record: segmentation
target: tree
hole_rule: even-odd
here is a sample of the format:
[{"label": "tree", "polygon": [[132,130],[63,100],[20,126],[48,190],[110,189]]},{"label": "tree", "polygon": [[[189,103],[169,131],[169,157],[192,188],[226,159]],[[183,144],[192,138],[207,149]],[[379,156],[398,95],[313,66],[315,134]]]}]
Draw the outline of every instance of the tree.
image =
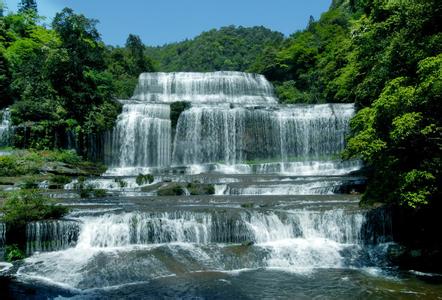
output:
[{"label": "tree", "polygon": [[11,104],[10,92],[11,76],[9,68],[9,64],[4,54],[4,49],[0,48],[0,109],[10,104]]},{"label": "tree", "polygon": [[141,73],[151,71],[153,68],[152,62],[150,60],[144,53],[145,48],[139,36],[131,34],[130,33],[125,44],[126,48],[129,52],[130,58],[129,56],[130,62],[129,60],[130,66],[130,75],[137,76]]},{"label": "tree", "polygon": [[3,1],[0,1],[0,17],[3,17],[4,15],[5,5]]},{"label": "tree", "polygon": [[21,0],[21,3],[20,1],[19,5],[18,9],[20,13],[27,12],[32,12],[36,14],[38,12],[37,9],[37,4],[36,0]]},{"label": "tree", "polygon": [[146,52],[150,57],[159,63],[158,69],[169,72],[176,71],[187,71],[202,72],[226,70],[239,71],[245,71],[251,68],[260,54],[267,48],[279,48],[284,39],[283,34],[273,31],[261,26],[247,28],[243,27],[228,26],[218,29],[214,29],[203,33],[193,39],[165,45],[160,47],[147,47]]}]

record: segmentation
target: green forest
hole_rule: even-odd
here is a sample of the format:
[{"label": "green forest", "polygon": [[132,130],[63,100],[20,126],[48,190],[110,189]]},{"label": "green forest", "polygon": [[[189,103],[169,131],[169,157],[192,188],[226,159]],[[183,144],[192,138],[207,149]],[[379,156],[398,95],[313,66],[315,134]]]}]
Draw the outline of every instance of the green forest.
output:
[{"label": "green forest", "polygon": [[16,148],[57,149],[65,147],[66,132],[76,132],[81,155],[88,153],[88,137],[111,129],[121,108],[117,100],[130,98],[140,72],[161,71],[202,71],[233,70],[261,73],[274,83],[278,95],[282,103],[356,103],[358,112],[350,124],[352,130],[343,158],[360,158],[365,162],[369,185],[363,199],[366,203],[375,202],[395,203],[414,208],[439,205],[440,194],[441,146],[442,48],[442,2],[435,0],[335,0],[328,11],[317,20],[311,18],[306,28],[287,37],[263,27],[248,28],[231,26],[205,32],[193,39],[157,47],[145,46],[139,36],[130,34],[124,47],[107,46],[101,39],[96,27],[98,21],[90,19],[67,8],[58,13],[48,26],[40,15],[35,1],[23,1],[17,13],[1,14],[0,23],[0,108],[10,106],[13,123],[17,128],[14,140]]}]

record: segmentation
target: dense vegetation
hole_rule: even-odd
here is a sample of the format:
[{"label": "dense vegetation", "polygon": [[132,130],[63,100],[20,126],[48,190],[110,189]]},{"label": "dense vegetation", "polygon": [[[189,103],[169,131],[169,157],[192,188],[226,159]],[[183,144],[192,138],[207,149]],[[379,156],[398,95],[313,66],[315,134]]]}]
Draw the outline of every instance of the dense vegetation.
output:
[{"label": "dense vegetation", "polygon": [[36,190],[20,190],[16,192],[11,192],[5,195],[5,201],[0,210],[3,214],[0,220],[8,226],[13,226],[16,231],[18,227],[22,228],[29,222],[51,219],[57,219],[67,214],[68,210],[67,207],[56,205],[49,199],[43,196]]},{"label": "dense vegetation", "polygon": [[122,96],[126,97],[132,93],[139,72],[152,70],[152,63],[144,54],[144,46],[138,36],[130,35],[125,48],[105,47],[96,28],[97,21],[89,19],[66,8],[55,16],[50,29],[42,24],[42,20],[36,13],[35,1],[23,1],[18,13],[0,17],[0,108],[10,105],[13,122],[17,127],[14,142],[16,146],[40,149],[50,149],[64,147],[73,142],[67,140],[67,136],[73,136],[78,150],[83,154],[88,151],[88,136],[106,131],[112,127],[120,109],[120,105],[115,99]]},{"label": "dense vegetation", "polygon": [[265,75],[275,83],[280,99],[288,103],[354,102],[360,110],[351,123],[352,133],[344,157],[349,158],[362,158],[368,167],[370,183],[364,199],[370,201],[398,203],[415,208],[429,204],[438,205],[441,163],[440,159],[441,141],[442,51],[442,2],[435,0],[399,1],[392,0],[354,0],[350,1],[334,1],[330,9],[317,21],[311,20],[306,30],[295,33],[285,41],[283,47],[266,49],[250,69]]},{"label": "dense vegetation", "polygon": [[190,71],[201,72],[225,70],[240,71],[247,71],[255,61],[257,56],[267,47],[278,47],[283,41],[283,36],[281,33],[272,31],[262,26],[249,28],[241,27],[229,26],[218,29],[214,29],[203,33],[193,39],[165,45],[160,47],[148,47],[145,52],[157,62],[159,70],[168,72],[179,71]]}]

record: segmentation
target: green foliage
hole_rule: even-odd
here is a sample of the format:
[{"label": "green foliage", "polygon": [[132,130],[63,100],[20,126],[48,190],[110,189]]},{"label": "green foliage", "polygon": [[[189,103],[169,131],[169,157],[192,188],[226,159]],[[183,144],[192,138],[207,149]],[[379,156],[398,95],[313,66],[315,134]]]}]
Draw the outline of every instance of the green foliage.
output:
[{"label": "green foliage", "polygon": [[3,214],[1,220],[13,228],[17,228],[25,226],[29,222],[50,219],[58,219],[67,214],[68,210],[66,207],[54,205],[51,200],[41,195],[38,191],[34,190],[26,191],[28,190],[19,190],[21,191],[9,192],[2,196],[6,199],[0,209]]},{"label": "green foliage", "polygon": [[355,17],[349,11],[346,6],[335,4],[330,10],[322,15],[318,22],[311,19],[306,30],[295,33],[278,48],[264,50],[249,70],[255,72],[264,74],[269,79],[275,83],[277,92],[282,102],[287,103],[295,103],[352,102],[353,82],[357,74],[357,70],[354,65],[356,61],[351,40],[351,25]]},{"label": "green foliage", "polygon": [[66,146],[66,135],[68,131],[76,133],[77,143],[83,155],[87,151],[86,136],[103,132],[112,127],[121,107],[119,103],[113,100],[115,95],[114,76],[108,71],[105,59],[107,51],[96,28],[96,21],[75,13],[70,9],[65,9],[55,16],[51,30],[39,24],[39,19],[36,15],[36,9],[32,8],[34,1],[24,1],[22,13],[9,15],[0,19],[0,85],[1,107],[12,103],[11,112],[13,123],[18,126],[13,140],[17,147],[30,147],[38,149],[47,149],[62,148]]},{"label": "green foliage", "polygon": [[402,176],[400,184],[400,195],[402,203],[414,208],[424,205],[428,204],[431,196],[435,190],[436,179],[434,175],[428,172],[424,171],[412,170]]},{"label": "green foliage", "polygon": [[259,54],[267,47],[277,47],[283,42],[283,34],[272,31],[263,27],[254,27],[250,28],[229,26],[216,30],[212,30],[205,32],[191,40],[187,40],[177,43],[168,44],[160,47],[148,47],[145,52],[155,60],[159,62],[158,69],[165,72],[178,71],[188,71],[203,72],[224,70],[243,71],[249,69],[256,59]]},{"label": "green foliage", "polygon": [[128,183],[124,180],[120,178],[115,178],[114,181],[118,184],[120,188],[124,188],[127,187]]},{"label": "green foliage", "polygon": [[171,125],[173,129],[177,129],[176,128],[178,122],[178,120],[182,112],[190,108],[190,103],[186,102],[174,102],[170,104],[170,113]]},{"label": "green foliage", "polygon": [[106,197],[107,193],[108,192],[104,189],[94,189],[93,192],[93,196],[96,198],[101,198]]},{"label": "green foliage", "polygon": [[350,138],[344,156],[349,157],[360,157],[372,168],[371,183],[364,199],[368,201],[376,200],[381,192],[385,192],[384,200],[391,202],[397,202],[409,207],[416,208],[426,205],[432,205],[440,196],[439,186],[435,183],[440,180],[439,174],[441,167],[440,155],[441,143],[441,127],[440,110],[437,106],[440,101],[442,62],[442,54],[435,57],[426,58],[418,63],[417,78],[403,77],[396,78],[387,83],[380,95],[373,103],[371,107],[360,110],[352,121],[351,125],[354,135]]},{"label": "green foliage", "polygon": [[24,259],[26,257],[24,252],[20,249],[18,245],[14,244],[12,245],[7,245],[5,248],[4,257],[7,262],[11,262]]},{"label": "green foliage", "polygon": [[155,71],[154,64],[152,60],[145,53],[145,47],[139,36],[130,34],[127,40],[124,48],[116,47],[108,47],[107,50],[106,62],[107,66],[107,71],[112,75],[115,92],[115,96],[122,99],[127,99],[131,97],[135,88],[139,75],[144,72],[151,72]]},{"label": "green foliage", "polygon": [[64,185],[70,183],[72,181],[71,177],[66,176],[62,175],[55,175],[50,178],[50,182],[59,185]]},{"label": "green foliage", "polygon": [[21,0],[21,1],[19,4],[19,12],[30,12],[37,13],[37,5],[36,0]]},{"label": "green foliage", "polygon": [[154,182],[154,176],[150,174],[146,174],[146,175],[143,174],[139,174],[136,178],[136,182],[138,186],[144,185],[148,183],[150,184]]},{"label": "green foliage", "polygon": [[61,166],[74,169],[79,169],[78,171],[86,172],[92,174],[100,174],[105,171],[100,164],[90,163],[92,162],[83,161],[80,156],[73,151],[69,150],[57,150],[53,151],[45,150],[41,151],[33,150],[16,150],[10,155],[4,156],[0,156],[0,176],[14,176],[33,175],[40,174],[43,170],[45,166]]},{"label": "green foliage", "polygon": [[280,101],[284,103],[308,103],[309,101],[309,97],[308,93],[302,92],[300,92],[296,86],[296,82],[292,80],[288,81],[286,81],[282,83],[276,83],[275,85],[275,89],[277,94]]},{"label": "green foliage", "polygon": [[172,184],[165,187],[160,188],[157,193],[158,196],[180,196],[185,194],[185,192],[181,186],[182,185],[176,184]]},{"label": "green foliage", "polygon": [[37,189],[38,187],[39,182],[37,177],[33,176],[29,177],[26,177],[24,180],[22,185],[21,186],[22,189]]},{"label": "green foliage", "polygon": [[209,184],[193,183],[188,183],[187,186],[188,192],[189,190],[190,195],[214,195],[215,193],[215,188],[213,184]]},{"label": "green foliage", "polygon": [[43,164],[43,159],[34,153],[32,152],[24,151],[22,152],[18,152],[11,155],[5,156],[0,156],[0,176],[11,176],[30,175],[38,173]]}]

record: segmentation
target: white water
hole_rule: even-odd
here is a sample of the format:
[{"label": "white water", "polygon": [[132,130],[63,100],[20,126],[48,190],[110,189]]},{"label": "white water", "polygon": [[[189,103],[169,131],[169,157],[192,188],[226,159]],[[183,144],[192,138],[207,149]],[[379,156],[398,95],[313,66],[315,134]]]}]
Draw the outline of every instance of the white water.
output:
[{"label": "white water", "polygon": [[[263,76],[238,72],[215,72],[213,73],[142,73],[132,101],[126,101],[113,133],[107,139],[105,151],[106,162],[111,167],[107,174],[120,176],[163,171],[178,166],[187,168],[187,173],[194,174],[205,172],[214,172],[230,174],[274,173],[304,175],[334,175],[345,174],[360,167],[354,164],[348,168],[344,163],[332,160],[343,150],[350,120],[354,113],[354,104],[295,105],[279,105],[272,86]],[[171,127],[169,102],[186,101],[191,102],[191,107],[180,114],[175,131]]]},{"label": "white water", "polygon": [[110,167],[117,166],[120,168],[131,167],[143,167],[147,166],[152,167],[168,166],[170,163],[170,143],[171,133],[170,108],[168,105],[131,103],[123,105],[123,112],[118,118],[116,126],[107,142],[106,162]]},{"label": "white water", "polygon": [[236,72],[227,72],[202,73],[144,73],[140,75],[138,84],[133,95],[132,99],[144,101],[168,103],[180,101],[186,101],[194,103],[220,103],[257,104],[276,104],[277,100],[274,96],[273,88],[269,82],[261,75]]},{"label": "white water", "polygon": [[230,185],[228,184],[215,186],[215,195],[269,195],[267,196],[276,195],[329,195],[334,193],[335,189],[341,185],[342,181],[337,180],[333,181],[320,181],[301,183],[267,184],[260,183],[248,185]]},{"label": "white water", "polygon": [[2,115],[2,116],[0,124],[0,146],[8,146],[10,143],[11,125],[11,118],[9,109],[4,109],[6,110],[0,111]]},{"label": "white water", "polygon": [[[310,272],[316,268],[331,268],[352,267],[350,261],[360,259],[362,248],[361,230],[364,220],[363,213],[351,213],[338,209],[322,212],[318,211],[294,210],[281,214],[273,212],[241,212],[231,216],[209,213],[183,212],[107,214],[95,217],[81,217],[81,225],[77,245],[73,248],[56,252],[36,254],[27,259],[19,271],[19,275],[43,278],[52,282],[77,288],[94,287],[103,287],[113,283],[103,279],[111,275],[105,272],[115,272],[112,278],[122,271],[125,275],[124,280],[131,280],[132,276],[139,279],[174,275],[173,262],[168,262],[163,255],[177,261],[195,271],[204,270],[232,271],[236,269],[251,268],[282,268],[288,271],[301,273]],[[248,258],[228,254],[233,243],[253,241],[254,246],[237,246],[248,252]],[[230,265],[224,259],[225,255],[229,255]],[[107,265],[97,266],[107,261]],[[147,269],[140,271],[142,266]],[[100,277],[103,281],[97,281]]]}]

